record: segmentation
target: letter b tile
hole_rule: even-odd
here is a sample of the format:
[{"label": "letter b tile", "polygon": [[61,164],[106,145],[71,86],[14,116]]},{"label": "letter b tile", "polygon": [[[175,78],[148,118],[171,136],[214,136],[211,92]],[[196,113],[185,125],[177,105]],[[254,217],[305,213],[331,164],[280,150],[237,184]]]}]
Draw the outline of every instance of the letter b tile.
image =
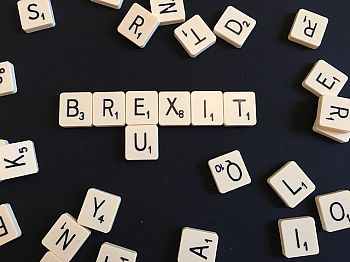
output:
[{"label": "letter b tile", "polygon": [[74,127],[91,127],[93,123],[92,100],[92,93],[88,92],[75,92],[71,93],[61,93],[60,98],[59,121],[60,126],[67,128]]}]

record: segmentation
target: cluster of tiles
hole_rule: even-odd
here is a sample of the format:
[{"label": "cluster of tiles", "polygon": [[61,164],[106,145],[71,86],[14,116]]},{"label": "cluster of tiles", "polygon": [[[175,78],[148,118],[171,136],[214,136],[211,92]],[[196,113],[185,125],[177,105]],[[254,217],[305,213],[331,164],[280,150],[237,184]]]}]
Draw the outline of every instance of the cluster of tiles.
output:
[{"label": "cluster of tiles", "polygon": [[314,94],[319,97],[317,116],[313,128],[314,131],[341,143],[349,142],[350,136],[350,99],[341,97],[337,97],[348,80],[348,76],[343,73],[325,61],[320,59],[313,67],[301,85]]},{"label": "cluster of tiles", "polygon": [[[67,213],[62,214],[43,239],[42,244],[49,250],[40,262],[67,262],[71,260],[83,245],[90,235],[90,229],[104,233],[109,233],[112,229],[121,201],[119,196],[96,189],[91,187],[87,193],[77,220]],[[309,216],[288,218],[278,220],[282,252],[287,258],[315,255],[319,253],[319,247],[315,219]],[[295,208],[317,188],[295,161],[289,161],[269,178],[267,182],[288,207]],[[251,179],[240,152],[236,150],[227,154],[209,160],[208,164],[219,191],[225,193],[235,190],[251,183]],[[350,228],[350,190],[341,190],[316,196],[315,201],[323,229],[328,232],[333,232]],[[178,262],[199,261],[215,262],[219,239],[218,233],[194,228],[183,227],[178,256]],[[9,204],[2,204],[0,208],[0,246],[9,242],[21,236],[21,231],[15,216]],[[137,252],[106,242],[101,247],[96,261],[101,262],[110,260],[136,262]]]},{"label": "cluster of tiles", "polygon": [[79,127],[118,127],[127,125],[125,130],[125,159],[130,160],[157,160],[159,156],[158,143],[158,125],[163,126],[212,126],[253,126],[257,123],[256,110],[256,100],[254,92],[227,92],[223,93],[220,91],[168,92],[144,91],[130,91],[126,92],[97,92],[93,93],[87,92],[76,92],[64,93],[60,94],[59,125],[66,128]]},{"label": "cluster of tiles", "polygon": [[[119,196],[93,188],[90,188],[87,193],[77,220],[67,213],[61,215],[43,239],[42,244],[49,250],[40,261],[43,262],[67,262],[71,261],[89,237],[91,233],[90,229],[104,233],[109,233],[112,229],[121,201]],[[216,251],[219,236],[215,233],[186,227],[183,229],[178,258],[179,262],[197,261],[199,259],[204,259],[210,261],[215,261]],[[4,204],[0,206],[0,246],[13,240],[21,236],[21,231],[14,214],[9,204]],[[106,242],[101,246],[96,262],[116,261],[131,262],[136,262],[138,252]]]},{"label": "cluster of tiles", "polygon": [[[319,254],[319,249],[317,233],[314,218],[307,216],[303,217],[285,218],[278,221],[282,251],[287,258],[301,257]],[[289,161],[271,176],[267,180],[268,183],[285,204],[287,207],[294,208],[307,198],[310,194],[316,190],[316,186],[298,165],[293,161]],[[251,179],[240,152],[236,150],[208,161],[209,168],[216,183],[219,192],[223,194],[247,185],[251,183]],[[350,191],[346,190],[342,190],[334,192],[315,196],[315,200],[323,229],[328,232],[332,232],[348,228],[350,228]],[[193,259],[181,260],[178,261],[198,261]],[[215,256],[211,255],[214,259],[207,261],[215,261]],[[200,254],[203,254],[202,249]]]},{"label": "cluster of tiles", "polygon": [[[212,31],[200,16],[196,15],[186,21],[186,14],[183,0],[150,0],[151,12],[146,9],[137,3],[133,4],[128,12],[118,27],[117,31],[136,45],[141,48],[145,47],[159,26],[165,25],[183,23],[174,30],[175,37],[190,56],[194,58],[206,50],[216,42],[217,36],[226,41],[237,48],[241,48],[244,44],[256,25],[256,20],[247,15],[234,7],[228,6],[220,18]],[[328,19],[324,17],[309,11],[301,9],[297,14],[288,38],[290,40],[311,48],[315,49],[320,46],[328,23]],[[55,21],[50,0],[22,0],[18,2],[18,8],[22,27],[25,32],[29,33],[44,29],[55,27]],[[123,0],[90,0],[92,1],[112,8],[119,9],[122,5]]]},{"label": "cluster of tiles", "polygon": [[[62,214],[43,239],[42,244],[50,251],[42,258],[41,262],[61,261],[66,262],[71,261],[72,259],[89,237],[91,233],[90,229],[104,233],[109,233],[113,226],[121,201],[121,197],[94,188],[90,188],[87,193],[77,220],[67,213]],[[101,247],[97,260],[98,261],[128,261],[132,262],[136,261],[137,253],[134,251],[108,243],[104,243]],[[55,260],[51,259],[56,256]]]},{"label": "cluster of tiles", "polygon": [[[158,126],[252,126],[256,124],[256,107],[255,94],[251,92],[232,92],[208,91],[182,92],[129,91],[131,92],[62,93],[60,97],[59,124],[63,127],[115,127],[127,125],[125,135],[125,156],[127,160],[158,160]],[[256,24],[255,20],[232,6],[228,6],[212,31],[198,14],[186,21],[185,8],[183,0],[150,0],[151,13],[138,4],[134,3],[116,30],[140,48],[145,47],[159,26],[182,23],[174,32],[175,37],[191,57],[196,57],[215,43],[217,36],[238,48],[242,47],[253,30]],[[91,229],[105,233],[111,232],[121,201],[121,197],[95,189],[90,189],[87,194],[77,221],[67,213],[61,216],[42,240],[42,244],[49,250],[41,260],[43,262],[66,262],[71,260],[89,237]],[[312,130],[341,143],[349,142],[350,137],[350,99],[337,97],[349,78],[346,75],[323,60],[319,60],[301,85],[319,97],[319,102],[316,120]],[[314,217],[307,216],[282,219],[278,220],[282,252],[288,258],[307,256],[320,253]],[[296,207],[316,190],[315,184],[294,161],[289,161],[270,177],[267,182],[286,205],[291,208]],[[36,173],[39,171],[33,142],[27,141],[12,144],[0,139],[0,181]],[[251,179],[240,152],[237,150],[210,160],[208,164],[219,192],[223,194],[250,184]],[[350,228],[350,190],[342,190],[316,196],[315,200],[323,230],[330,232]],[[215,262],[219,238],[218,233],[186,227],[182,230],[182,234],[178,256],[178,262],[199,261]],[[328,18],[300,8],[287,39],[313,49],[320,47],[328,22]],[[28,33],[54,27],[55,21],[50,0],[20,0],[17,5],[23,30]],[[0,246],[21,236],[21,231],[10,204],[2,204],[0,208]],[[137,252],[109,243],[103,243],[96,261],[136,261]],[[10,62],[2,62],[0,66],[0,96],[17,93],[17,89],[14,68]],[[116,9],[121,8],[123,0],[90,0]]]}]

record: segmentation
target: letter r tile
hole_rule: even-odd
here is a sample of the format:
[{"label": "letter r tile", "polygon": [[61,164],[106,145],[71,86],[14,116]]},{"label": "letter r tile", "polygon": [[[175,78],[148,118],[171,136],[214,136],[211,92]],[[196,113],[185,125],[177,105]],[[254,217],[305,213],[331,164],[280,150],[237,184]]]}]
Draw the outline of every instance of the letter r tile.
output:
[{"label": "letter r tile", "polygon": [[158,27],[159,25],[159,21],[157,17],[144,8],[138,4],[134,3],[118,27],[118,32],[128,39],[141,48],[144,48]]}]

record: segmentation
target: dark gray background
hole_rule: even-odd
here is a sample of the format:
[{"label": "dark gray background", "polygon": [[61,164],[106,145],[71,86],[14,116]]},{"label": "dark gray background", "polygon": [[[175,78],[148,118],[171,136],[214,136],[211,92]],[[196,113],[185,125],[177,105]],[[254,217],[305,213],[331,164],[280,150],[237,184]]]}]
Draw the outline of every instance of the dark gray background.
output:
[{"label": "dark gray background", "polygon": [[[82,0],[52,0],[57,24],[55,28],[26,35],[21,29],[15,0],[0,0],[0,61],[10,60],[15,66],[18,88],[17,95],[0,98],[0,136],[14,142],[30,139],[35,142],[40,169],[39,174],[0,183],[0,203],[11,203],[23,233],[22,237],[0,248],[0,261],[39,261],[46,251],[40,241],[61,214],[67,212],[77,218],[87,190],[92,186],[118,195],[123,199],[113,229],[108,235],[94,231],[73,261],[95,261],[101,244],[107,241],[138,251],[138,261],[167,262],[176,261],[182,227],[186,226],[215,231],[220,237],[216,261],[284,261],[281,251],[277,223],[278,218],[312,215],[316,220],[321,254],[299,261],[349,261],[350,230],[328,233],[322,231],[314,201],[314,195],[349,188],[349,146],[336,143],[311,131],[316,112],[317,98],[302,88],[301,83],[317,59],[324,59],[344,72],[350,74],[349,2],[342,0],[321,0],[209,1],[197,0],[185,1],[187,19],[199,13],[212,29],[227,5],[233,5],[257,20],[257,25],[243,48],[238,50],[218,38],[216,44],[196,59],[191,59],[172,35],[176,25],[160,27],[156,32],[145,49],[139,49],[116,32],[118,25],[134,1],[125,0],[122,9],[118,11]],[[159,128],[160,158],[154,162],[128,162],[124,160],[124,128],[110,128],[63,129],[58,126],[58,98],[62,91],[114,91],[118,90],[189,90],[255,91],[257,96],[258,126],[251,128],[199,127]],[[316,184],[317,190],[295,209],[287,208],[267,184],[266,179],[288,160],[295,160]],[[251,185],[223,195],[218,193],[207,165],[207,160],[236,149],[240,150],[252,179]],[[301,7],[329,17],[329,24],[321,47],[315,51],[287,41],[287,37],[295,15]],[[340,95],[350,98],[350,90],[347,85]],[[149,0],[138,1],[149,10]]]}]

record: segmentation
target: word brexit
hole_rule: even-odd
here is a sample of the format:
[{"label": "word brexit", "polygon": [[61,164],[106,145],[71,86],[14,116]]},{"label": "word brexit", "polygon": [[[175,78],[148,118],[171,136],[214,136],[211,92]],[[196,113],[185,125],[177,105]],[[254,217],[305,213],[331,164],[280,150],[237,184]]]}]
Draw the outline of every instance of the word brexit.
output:
[{"label": "word brexit", "polygon": [[158,125],[163,126],[223,126],[229,127],[234,126],[253,126],[257,124],[256,109],[256,100],[254,92],[234,92],[208,91],[195,91],[191,93],[187,91],[175,92],[135,91],[119,92],[78,92],[64,93],[60,94],[59,125],[65,128],[82,127],[119,127],[127,125],[125,135],[125,155],[127,160],[158,160]]}]

